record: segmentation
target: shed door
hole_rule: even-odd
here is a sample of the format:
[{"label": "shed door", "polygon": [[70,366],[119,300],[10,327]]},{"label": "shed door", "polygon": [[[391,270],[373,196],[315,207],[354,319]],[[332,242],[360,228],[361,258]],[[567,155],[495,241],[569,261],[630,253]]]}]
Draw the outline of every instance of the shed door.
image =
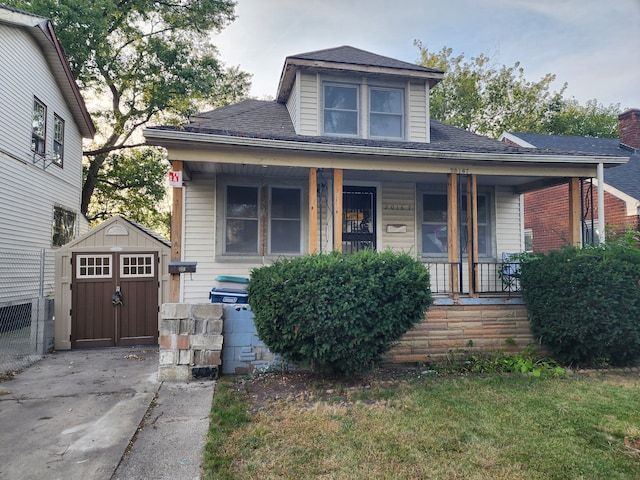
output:
[{"label": "shed door", "polygon": [[82,348],[157,344],[158,324],[158,261],[156,253],[105,253],[81,254],[75,253],[73,257],[72,318],[72,333],[71,344],[72,348]]}]

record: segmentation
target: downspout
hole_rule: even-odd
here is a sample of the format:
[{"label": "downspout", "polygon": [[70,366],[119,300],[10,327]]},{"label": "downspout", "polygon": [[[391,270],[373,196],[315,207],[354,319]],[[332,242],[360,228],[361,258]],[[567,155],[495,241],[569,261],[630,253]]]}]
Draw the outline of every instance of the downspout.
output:
[{"label": "downspout", "polygon": [[597,166],[598,195],[598,220],[599,242],[600,244],[604,244],[605,240],[605,219],[604,196],[604,167],[601,161]]}]

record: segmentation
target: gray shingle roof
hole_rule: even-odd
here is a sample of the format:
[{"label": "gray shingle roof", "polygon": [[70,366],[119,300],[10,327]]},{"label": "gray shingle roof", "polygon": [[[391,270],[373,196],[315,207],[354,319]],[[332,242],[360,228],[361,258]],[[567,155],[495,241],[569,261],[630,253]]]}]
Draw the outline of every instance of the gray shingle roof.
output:
[{"label": "gray shingle roof", "polygon": [[511,134],[539,148],[549,148],[567,150],[573,150],[579,152],[630,157],[629,162],[623,165],[605,169],[604,178],[606,183],[640,201],[640,151],[634,151],[625,146],[621,145],[619,139],[553,135],[511,132]]},{"label": "gray shingle roof", "polygon": [[500,153],[546,155],[554,154],[577,155],[575,151],[556,149],[534,149],[514,146],[440,122],[431,120],[430,143],[420,142],[391,141],[344,137],[312,136],[296,134],[286,106],[277,102],[251,99],[232,105],[203,113],[194,118],[192,122],[182,127],[154,127],[154,129],[173,130],[231,136],[338,145],[349,145],[417,150],[482,153]]},{"label": "gray shingle roof", "polygon": [[411,63],[376,54],[349,46],[338,47],[320,50],[288,56],[287,59],[298,59],[319,61],[352,64],[366,66],[370,66],[401,69],[437,73],[444,73],[441,71]]}]

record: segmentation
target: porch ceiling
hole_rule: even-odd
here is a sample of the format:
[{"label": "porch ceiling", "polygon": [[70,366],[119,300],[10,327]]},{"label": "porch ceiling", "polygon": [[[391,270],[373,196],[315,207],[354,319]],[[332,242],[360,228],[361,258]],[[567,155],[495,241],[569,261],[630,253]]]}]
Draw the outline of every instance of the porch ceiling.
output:
[{"label": "porch ceiling", "polygon": [[[186,167],[191,175],[219,174],[250,177],[271,177],[295,179],[307,179],[309,175],[309,169],[305,167],[298,167],[220,163],[202,162],[186,162]],[[447,174],[441,173],[397,172],[368,170],[344,170],[344,182],[382,182],[435,183],[446,183]],[[513,187],[515,191],[522,192],[529,190],[567,182],[568,177],[522,176],[504,175],[477,175],[477,185]],[[318,169],[320,175],[330,180],[333,175],[332,169]]]}]

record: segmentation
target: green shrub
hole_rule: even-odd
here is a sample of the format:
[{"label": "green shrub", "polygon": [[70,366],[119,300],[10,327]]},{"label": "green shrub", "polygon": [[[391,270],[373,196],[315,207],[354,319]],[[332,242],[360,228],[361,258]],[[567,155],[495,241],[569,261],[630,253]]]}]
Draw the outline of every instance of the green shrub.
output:
[{"label": "green shrub", "polygon": [[550,350],[559,362],[587,365],[607,363],[614,365],[625,365],[640,359],[640,250],[623,243],[616,243],[605,246],[581,249],[568,247],[522,262],[521,280],[522,290],[533,332]]},{"label": "green shrub", "polygon": [[407,254],[398,254],[390,251],[378,253],[368,249],[351,255],[338,253],[320,254],[291,259],[280,259],[272,265],[253,270],[248,288],[250,301],[258,334],[272,352],[282,355],[285,360],[296,363],[306,363],[316,370],[338,374],[349,374],[370,368],[381,355],[389,350],[406,331],[424,318],[424,313],[433,302],[431,293],[429,272],[424,266]]}]

